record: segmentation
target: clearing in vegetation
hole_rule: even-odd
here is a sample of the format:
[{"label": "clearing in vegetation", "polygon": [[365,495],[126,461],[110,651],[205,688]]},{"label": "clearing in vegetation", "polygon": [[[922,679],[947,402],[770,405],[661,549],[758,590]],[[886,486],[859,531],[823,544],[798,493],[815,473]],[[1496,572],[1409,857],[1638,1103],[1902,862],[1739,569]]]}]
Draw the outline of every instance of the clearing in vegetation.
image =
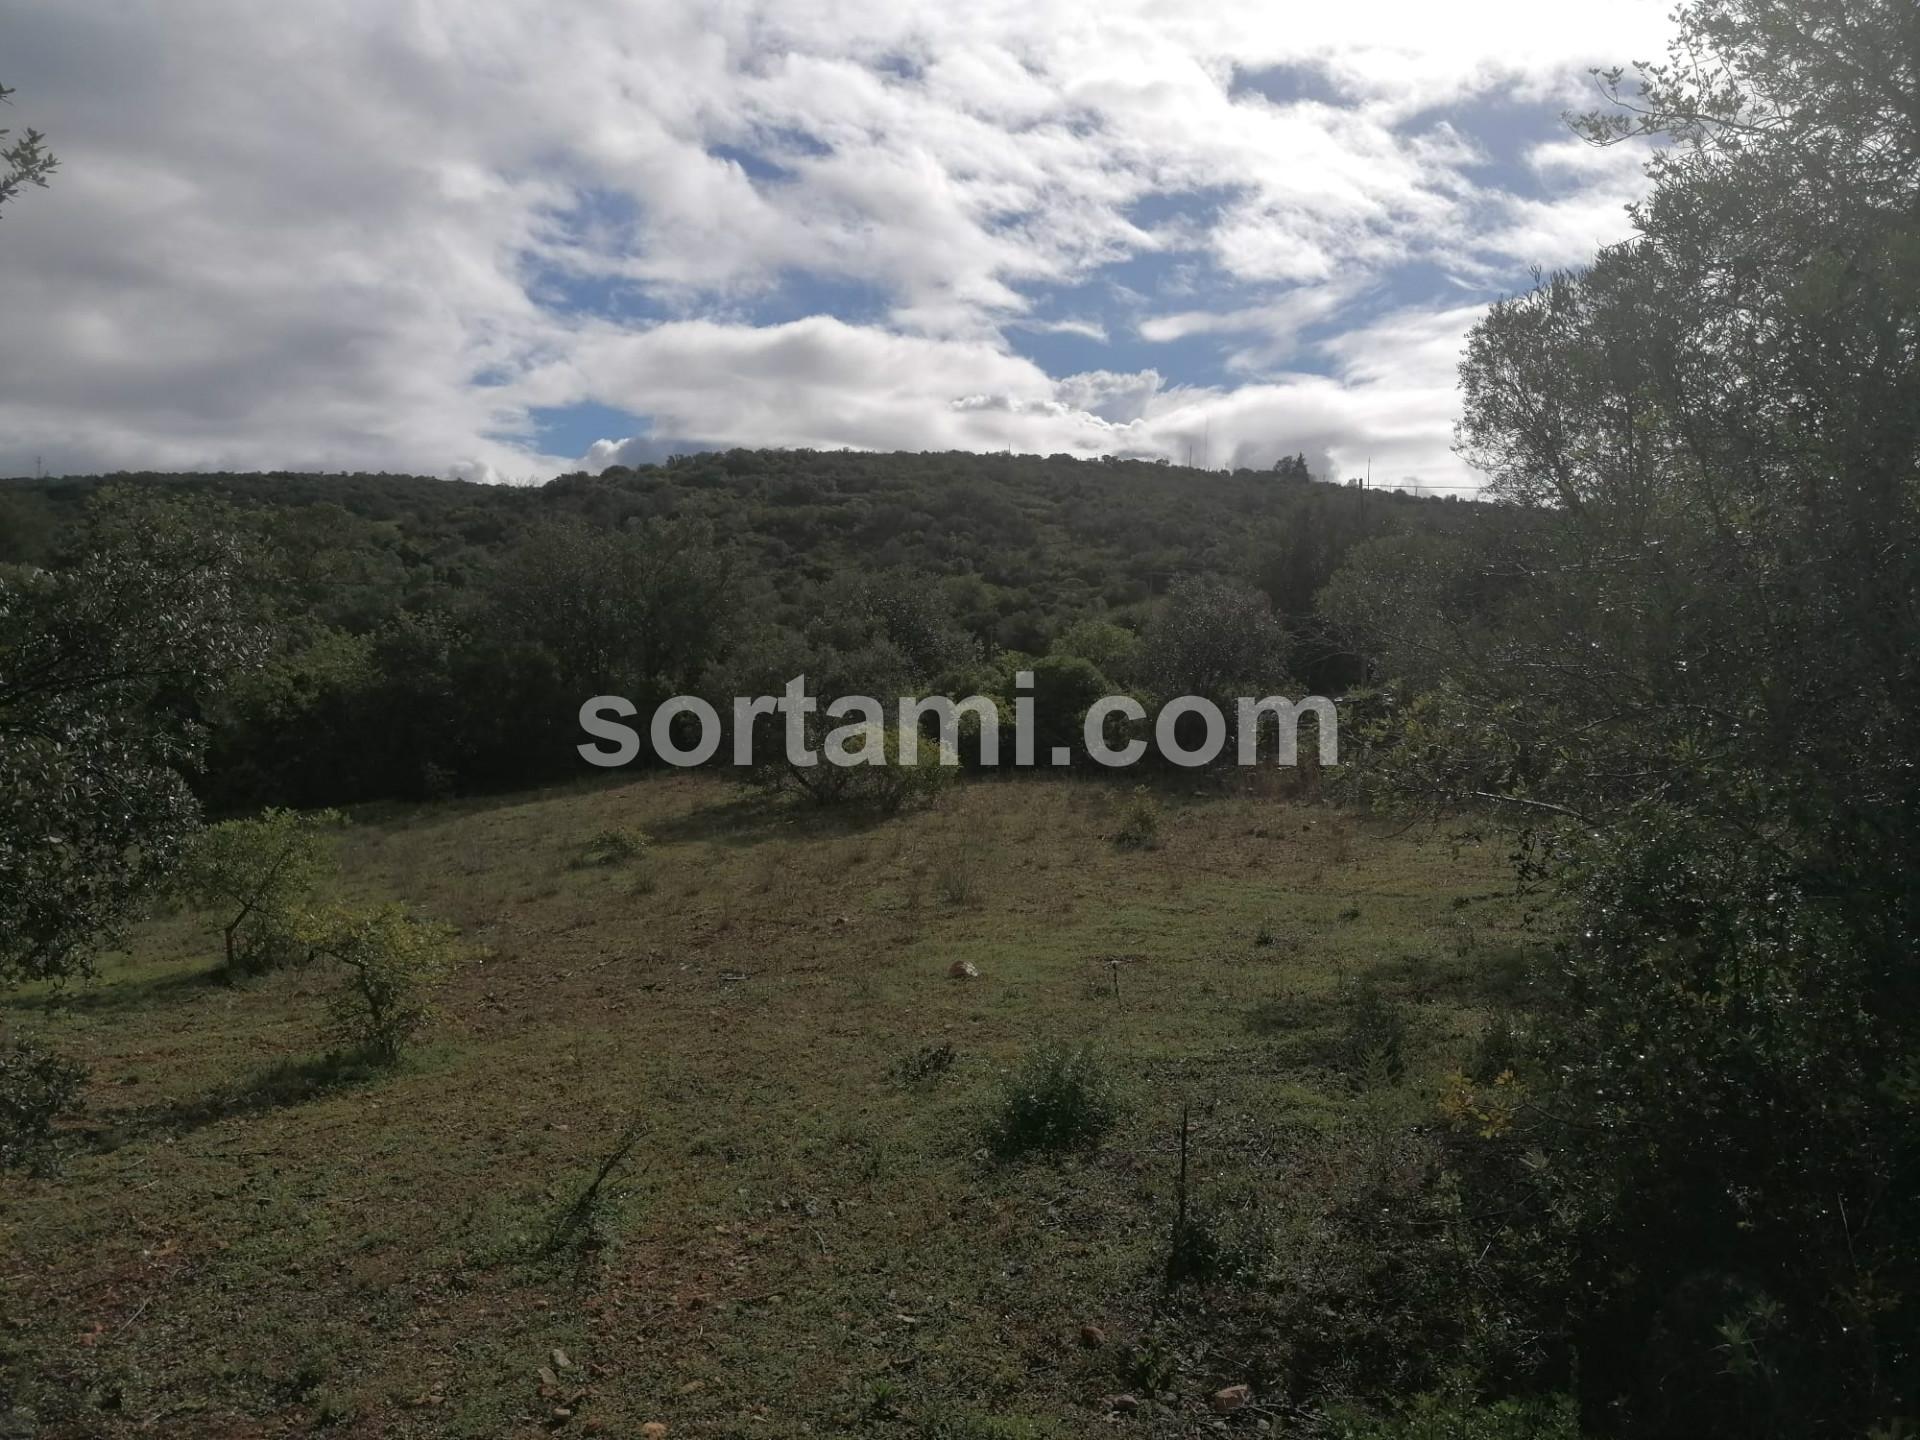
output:
[{"label": "clearing in vegetation", "polygon": [[[1367,1255],[1322,1253],[1359,1184],[1391,1184],[1489,1013],[1505,1010],[1534,932],[1499,843],[1279,798],[1160,792],[1153,845],[1121,844],[1138,801],[1130,786],[1080,778],[973,781],[928,810],[881,818],[793,811],[710,776],[651,776],[623,783],[360,814],[330,837],[350,904],[396,901],[457,928],[465,953],[417,1046],[391,1068],[328,1051],[328,1003],[342,976],[322,958],[222,984],[220,945],[192,912],[149,921],[92,985],[9,996],[8,1019],[92,1068],[85,1122],[65,1132],[65,1175],[9,1185],[1,1378],[51,1435],[432,1435],[636,1434],[653,1421],[677,1436],[1053,1436],[1190,1433],[1225,1411],[1234,1428],[1328,1420],[1356,1366],[1403,1365],[1406,1394],[1441,1383],[1383,1332],[1395,1307],[1340,1304],[1325,1288]],[[1287,1308],[1306,1299],[1326,1310],[1306,1326]]]}]

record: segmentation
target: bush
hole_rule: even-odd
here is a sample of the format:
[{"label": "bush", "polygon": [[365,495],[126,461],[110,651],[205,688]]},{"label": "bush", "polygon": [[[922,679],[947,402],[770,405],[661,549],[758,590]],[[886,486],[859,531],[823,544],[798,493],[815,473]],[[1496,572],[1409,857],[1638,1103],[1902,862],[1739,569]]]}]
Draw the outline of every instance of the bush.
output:
[{"label": "bush", "polygon": [[1015,1158],[1035,1152],[1062,1152],[1092,1146],[1111,1128],[1119,1113],[1115,1087],[1096,1057],[1087,1048],[1065,1050],[1049,1046],[1032,1052],[1007,1083],[989,1127],[989,1149],[1002,1158]]},{"label": "bush", "polygon": [[620,865],[645,856],[652,845],[652,840],[645,830],[636,827],[609,827],[598,832],[583,849],[580,863],[590,866],[611,866]]},{"label": "bush", "polygon": [[[899,729],[888,726],[870,728],[870,743],[886,763],[832,764],[820,752],[820,735],[810,733],[808,743],[816,751],[816,763],[809,766],[794,766],[781,751],[778,757],[757,763],[750,779],[768,791],[824,806],[864,807],[889,814],[933,802],[957,777],[958,766],[943,763],[943,751],[937,741],[919,737],[914,764],[903,763]],[[848,746],[850,753],[865,753],[860,746]]]},{"label": "bush", "polygon": [[453,928],[414,918],[400,905],[388,904],[369,910],[338,909],[308,922],[305,936],[314,954],[336,960],[349,969],[347,983],[334,997],[330,1008],[334,1038],[342,1047],[361,1050],[383,1064],[392,1064],[432,1017],[432,998],[451,970],[457,954]]},{"label": "bush", "polygon": [[229,975],[258,974],[298,957],[299,911],[331,869],[324,832],[342,822],[339,812],[330,810],[304,814],[286,809],[267,809],[256,819],[226,821],[208,828],[196,842],[183,867],[175,888],[192,906],[215,913],[215,928],[223,936],[224,968]]},{"label": "bush", "polygon": [[58,1158],[51,1123],[57,1115],[75,1108],[84,1083],[85,1069],[45,1050],[23,1036],[0,1044],[0,1169],[27,1168],[40,1173],[51,1169]]},{"label": "bush", "polygon": [[1152,849],[1158,846],[1161,811],[1157,802],[1144,786],[1136,786],[1122,806],[1119,827],[1114,837],[1116,844],[1128,849]]}]

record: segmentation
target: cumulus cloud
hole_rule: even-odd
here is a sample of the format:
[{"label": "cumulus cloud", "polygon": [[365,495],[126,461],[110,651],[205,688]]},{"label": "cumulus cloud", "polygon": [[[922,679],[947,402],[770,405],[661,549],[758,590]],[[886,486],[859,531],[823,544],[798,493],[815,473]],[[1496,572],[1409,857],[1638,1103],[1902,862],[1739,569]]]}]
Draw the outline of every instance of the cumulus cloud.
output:
[{"label": "cumulus cloud", "polygon": [[[588,463],[721,443],[1128,453],[1260,464],[1283,452],[1458,484],[1463,472],[1448,450],[1453,360],[1475,309],[1454,293],[1405,294],[1401,275],[1453,273],[1495,290],[1518,265],[1574,263],[1623,230],[1639,157],[1547,142],[1528,151],[1525,180],[1493,184],[1458,108],[1484,96],[1518,97],[1548,116],[1578,99],[1584,67],[1658,49],[1665,0],[1588,11],[1488,0],[1467,26],[1443,6],[1381,0],[1283,13],[1261,0],[1193,7],[862,0],[737,3],[313,0],[292,9],[221,0],[140,0],[111,8],[0,1],[19,120],[47,130],[64,163],[52,189],[23,196],[0,221],[0,468],[394,468],[518,481],[579,463],[542,443],[542,416],[590,401],[642,417],[645,430],[588,448]],[[1033,337],[1116,354],[1105,368],[1031,360]]]}]

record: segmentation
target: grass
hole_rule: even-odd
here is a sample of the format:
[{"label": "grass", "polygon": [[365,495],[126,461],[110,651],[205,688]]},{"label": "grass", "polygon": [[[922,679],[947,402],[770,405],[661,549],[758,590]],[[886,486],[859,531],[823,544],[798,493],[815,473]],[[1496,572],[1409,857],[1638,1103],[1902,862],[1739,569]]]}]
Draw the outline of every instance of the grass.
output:
[{"label": "grass", "polygon": [[[1140,1354],[1177,1356],[1160,1376],[1183,1423],[1203,1424],[1212,1391],[1245,1379],[1244,1358],[1167,1318],[1162,1301],[1182,1106],[1190,1108],[1194,1205],[1244,1219],[1287,1174],[1287,1148],[1368,1106],[1419,1113],[1505,995],[1530,935],[1517,902],[1501,898],[1502,849],[1269,798],[1159,796],[1153,848],[1114,845],[1114,813],[1131,791],[1077,778],[965,784],[933,810],[875,822],[771,809],[712,777],[678,776],[361,815],[337,842],[348,900],[403,899],[484,951],[455,978],[428,1044],[392,1073],[325,1056],[325,967],[300,967],[229,988],[198,983],[218,962],[191,915],[156,918],[92,985],[58,1001],[34,990],[10,999],[4,1016],[93,1068],[64,1177],[0,1179],[0,1388],[37,1413],[43,1434],[503,1436],[595,1431],[631,1435],[654,1419],[685,1436],[1084,1436],[1112,1434],[1107,1397],[1128,1388]],[[1056,1044],[1095,1051],[1128,1099],[1097,1144],[1036,1166],[998,1164],[980,1140],[1009,1074],[1032,1052]],[[638,1136],[594,1213],[595,1244],[561,1262],[540,1248],[632,1124]],[[613,833],[646,833],[646,887],[621,865],[581,864],[582,849]],[[1356,1087],[1356,1055],[1389,1086]],[[1096,1350],[1075,1341],[1088,1324],[1112,1338]]]}]

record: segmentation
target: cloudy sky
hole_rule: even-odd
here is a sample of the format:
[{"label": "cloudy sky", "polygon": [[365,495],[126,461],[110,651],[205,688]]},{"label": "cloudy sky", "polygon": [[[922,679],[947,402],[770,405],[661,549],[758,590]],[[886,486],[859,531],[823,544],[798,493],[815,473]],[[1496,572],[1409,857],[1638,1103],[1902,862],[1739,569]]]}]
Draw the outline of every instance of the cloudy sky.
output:
[{"label": "cloudy sky", "polygon": [[1459,487],[1473,478],[1450,452],[1459,343],[1486,303],[1624,233],[1642,157],[1572,139],[1558,117],[1591,97],[1587,67],[1657,54],[1668,0],[1550,7],[1535,0],[1131,3],[1040,0],[783,0],[772,4],[469,0],[0,0],[0,81],[17,91],[0,124],[46,130],[63,167],[0,214],[0,474],[118,469],[388,469],[517,481],[704,447],[750,445],[1112,453],[1253,466],[1302,450],[1318,473]]}]

